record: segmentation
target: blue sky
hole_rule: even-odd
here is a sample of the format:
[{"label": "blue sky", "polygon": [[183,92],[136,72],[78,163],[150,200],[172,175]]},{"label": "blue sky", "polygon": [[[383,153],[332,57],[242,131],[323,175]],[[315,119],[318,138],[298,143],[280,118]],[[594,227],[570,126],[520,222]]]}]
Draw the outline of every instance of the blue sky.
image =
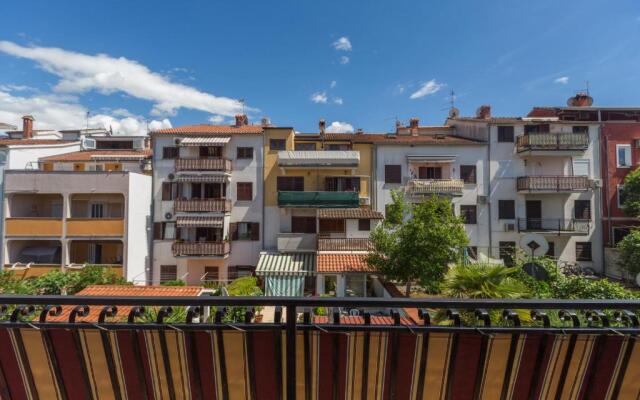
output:
[{"label": "blue sky", "polygon": [[110,125],[122,133],[144,132],[148,120],[152,127],[227,120],[242,107],[241,98],[253,122],[266,115],[277,125],[292,126],[301,131],[315,131],[320,117],[336,128],[360,128],[375,132],[392,130],[396,116],[404,121],[415,115],[428,124],[442,124],[446,115],[450,90],[457,92],[456,106],[466,115],[472,114],[480,104],[491,104],[494,116],[523,115],[534,105],[561,105],[588,81],[596,105],[640,105],[640,4],[637,0],[599,1],[592,0],[486,1],[467,0],[439,1],[232,1],[30,1],[26,0],[0,5],[0,121],[18,124],[20,114],[34,113],[37,125],[64,128],[85,124],[85,113],[90,110],[89,125]]}]

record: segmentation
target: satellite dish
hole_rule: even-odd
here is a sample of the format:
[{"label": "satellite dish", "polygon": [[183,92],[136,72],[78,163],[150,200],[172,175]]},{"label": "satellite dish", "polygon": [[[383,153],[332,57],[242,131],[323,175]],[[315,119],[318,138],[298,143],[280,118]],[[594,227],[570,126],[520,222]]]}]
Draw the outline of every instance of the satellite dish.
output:
[{"label": "satellite dish", "polygon": [[528,255],[535,257],[539,257],[545,255],[549,249],[549,245],[546,239],[541,235],[532,233],[522,236],[519,243],[521,249]]}]

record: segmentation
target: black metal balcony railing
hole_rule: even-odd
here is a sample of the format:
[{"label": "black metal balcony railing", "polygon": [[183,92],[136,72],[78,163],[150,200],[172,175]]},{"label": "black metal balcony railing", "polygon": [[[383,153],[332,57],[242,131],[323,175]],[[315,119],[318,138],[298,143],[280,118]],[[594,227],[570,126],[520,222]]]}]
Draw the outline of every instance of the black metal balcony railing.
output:
[{"label": "black metal balcony railing", "polygon": [[565,192],[586,191],[591,189],[591,180],[586,176],[525,176],[517,178],[517,190],[520,191],[542,192],[546,191]]},{"label": "black metal balcony railing", "polygon": [[521,232],[546,232],[569,233],[587,234],[590,232],[591,222],[590,220],[580,219],[551,219],[529,218],[518,218],[518,230]]},{"label": "black metal balcony railing", "polygon": [[528,151],[583,151],[587,149],[589,145],[589,135],[586,133],[537,133],[533,134],[525,134],[517,138],[517,152]]},{"label": "black metal balcony railing", "polygon": [[[389,399],[423,398],[425,382],[435,382],[428,390],[439,398],[483,398],[485,393],[515,393],[512,398],[629,398],[629,394],[636,396],[639,347],[636,342],[640,327],[636,310],[640,309],[639,300],[512,300],[339,298],[199,297],[0,296],[4,316],[0,321],[2,398],[33,397],[63,399],[71,392],[79,398],[93,398],[92,393],[100,393],[103,397],[152,398],[211,398],[213,393],[251,398],[285,398],[289,400],[310,398],[315,387],[326,397],[347,398],[349,393],[360,399],[379,389],[382,381]],[[275,306],[273,321],[254,322],[253,307]],[[239,321],[230,323],[222,318],[236,307],[244,308]],[[373,316],[366,309],[392,309],[390,317]],[[314,315],[309,311],[318,307],[335,311],[330,317]],[[361,316],[342,317],[340,310],[361,310]],[[448,326],[430,322],[437,314],[450,321]],[[214,315],[207,319],[211,306],[216,308]],[[356,385],[363,391],[351,392]],[[573,365],[582,365],[580,373]]]}]

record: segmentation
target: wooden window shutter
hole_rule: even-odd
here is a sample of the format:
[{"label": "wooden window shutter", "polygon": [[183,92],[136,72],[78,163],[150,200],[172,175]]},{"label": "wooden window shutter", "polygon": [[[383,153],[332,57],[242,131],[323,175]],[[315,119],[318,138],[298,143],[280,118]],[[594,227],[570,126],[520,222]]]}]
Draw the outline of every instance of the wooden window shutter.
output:
[{"label": "wooden window shutter", "polygon": [[237,227],[237,223],[230,223],[229,226],[229,236],[230,240],[238,240],[238,234]]},{"label": "wooden window shutter", "polygon": [[254,241],[258,241],[260,238],[260,231],[259,233],[260,228],[260,224],[258,223],[251,223],[251,240]]},{"label": "wooden window shutter", "polygon": [[155,222],[154,225],[154,239],[159,240],[161,240],[163,237],[162,233],[163,229],[162,228],[163,226],[162,222]]},{"label": "wooden window shutter", "polygon": [[401,166],[399,165],[385,165],[385,183],[401,183]]},{"label": "wooden window shutter", "polygon": [[170,200],[172,199],[171,192],[172,187],[171,183],[167,182],[163,182],[162,185],[162,200]]}]

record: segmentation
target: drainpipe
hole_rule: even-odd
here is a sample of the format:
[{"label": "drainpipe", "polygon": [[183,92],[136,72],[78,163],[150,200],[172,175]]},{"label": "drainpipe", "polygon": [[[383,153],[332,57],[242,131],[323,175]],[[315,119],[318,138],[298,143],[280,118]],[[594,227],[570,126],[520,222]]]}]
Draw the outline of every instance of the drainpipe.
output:
[{"label": "drainpipe", "polygon": [[491,185],[492,181],[491,176],[491,135],[490,126],[491,125],[487,124],[487,143],[488,141],[487,150],[487,167],[484,169],[487,171],[485,181],[485,185],[488,190],[486,196],[487,196],[488,214],[489,223],[488,226],[488,230],[489,244],[488,255],[492,258],[492,212],[491,214],[492,204],[491,198],[492,190]]},{"label": "drainpipe", "polygon": [[[604,214],[605,206],[604,202],[607,201],[605,218],[607,222],[608,237],[608,241],[611,241],[611,202],[609,198],[609,177],[608,173],[609,155],[609,142],[603,131],[603,123],[601,117],[601,110],[598,110],[598,136],[599,142],[604,149],[604,155],[599,166],[600,168],[600,172],[603,183],[602,188],[599,188],[599,194],[597,191],[595,195],[600,197],[600,207],[601,216]],[[605,251],[606,243],[602,239],[601,243],[602,251],[603,275],[607,276],[607,267],[605,259]],[[604,228],[602,234],[604,240]],[[602,149],[599,149],[601,153],[602,156]],[[602,227],[602,218],[600,224]]]}]

